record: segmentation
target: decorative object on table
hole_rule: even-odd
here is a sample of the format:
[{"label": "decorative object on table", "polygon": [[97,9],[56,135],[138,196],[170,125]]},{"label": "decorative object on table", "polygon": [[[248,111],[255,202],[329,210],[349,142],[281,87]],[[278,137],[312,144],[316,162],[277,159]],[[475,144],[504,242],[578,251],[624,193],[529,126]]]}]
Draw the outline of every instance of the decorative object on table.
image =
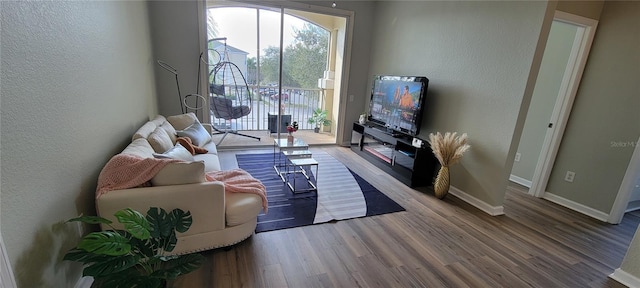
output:
[{"label": "decorative object on table", "polygon": [[83,276],[93,276],[98,287],[165,287],[167,281],[196,270],[203,264],[204,257],[197,253],[182,255],[169,255],[177,243],[176,232],[184,233],[189,229],[192,223],[191,213],[176,209],[168,213],[161,208],[151,207],[148,211],[146,217],[134,210],[127,208],[116,212],[115,216],[120,223],[124,225],[124,230],[118,230],[113,227],[110,220],[97,216],[83,216],[71,219],[66,222],[81,222],[89,224],[107,224],[112,230],[93,232],[83,237],[77,247],[67,252],[63,259],[80,262],[84,264]]},{"label": "decorative object on table", "polygon": [[[259,214],[256,232],[262,232],[330,222],[336,220],[342,220],[405,211],[403,207],[385,195],[388,191],[380,191],[361,177],[349,169],[342,163],[324,151],[314,151],[312,157],[318,162],[319,178],[315,174],[315,168],[305,168],[313,183],[317,183],[317,192],[293,193],[287,185],[283,185],[282,179],[274,170],[272,163],[277,156],[272,153],[258,153],[236,154],[238,167],[245,170],[263,183],[267,190],[269,206],[269,214]],[[296,173],[291,177],[297,177],[298,183],[302,187],[306,186],[304,175]]]},{"label": "decorative object on table", "polygon": [[291,125],[287,125],[287,130],[288,134],[287,139],[289,143],[292,143],[294,138],[292,133],[298,130],[298,125],[297,121],[293,121]]},{"label": "decorative object on table", "polygon": [[367,120],[367,115],[365,114],[361,114],[359,117],[359,124],[363,125],[366,124]]},{"label": "decorative object on table", "polygon": [[429,133],[429,142],[433,151],[441,166],[434,183],[434,188],[435,196],[440,199],[444,198],[448,193],[450,185],[450,181],[449,166],[450,166],[458,162],[465,152],[471,148],[467,143],[468,138],[465,132],[461,136],[457,136],[457,132],[446,132],[443,136],[439,131],[437,134]]},{"label": "decorative object on table", "polygon": [[327,119],[327,111],[320,108],[316,108],[313,112],[312,116],[308,119],[308,123],[311,124],[315,124],[314,133],[319,133],[320,126],[325,125],[323,126],[329,125],[331,124],[331,120]]}]

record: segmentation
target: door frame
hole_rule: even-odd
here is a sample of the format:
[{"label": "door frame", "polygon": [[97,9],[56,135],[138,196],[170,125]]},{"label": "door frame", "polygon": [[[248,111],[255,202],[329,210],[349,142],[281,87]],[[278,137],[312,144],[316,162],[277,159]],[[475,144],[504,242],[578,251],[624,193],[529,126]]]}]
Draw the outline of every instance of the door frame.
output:
[{"label": "door frame", "polygon": [[640,174],[640,137],[635,143],[635,147],[628,166],[616,197],[611,211],[607,220],[607,222],[614,224],[618,224],[621,222],[624,215],[635,184],[636,177]]},{"label": "door frame", "polygon": [[598,22],[597,20],[584,17],[560,11],[555,11],[554,20],[578,26],[572,49],[562,81],[559,92],[550,121],[548,130],[545,137],[542,148],[532,179],[532,184],[529,190],[529,194],[538,197],[543,197],[546,192],[546,188],[553,167],[575,98],[594,37]]}]

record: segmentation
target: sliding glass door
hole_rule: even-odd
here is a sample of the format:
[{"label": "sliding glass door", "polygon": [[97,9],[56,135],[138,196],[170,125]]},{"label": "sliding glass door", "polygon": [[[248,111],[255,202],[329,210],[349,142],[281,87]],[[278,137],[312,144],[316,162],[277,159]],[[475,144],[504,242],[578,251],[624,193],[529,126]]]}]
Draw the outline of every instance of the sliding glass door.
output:
[{"label": "sliding glass door", "polygon": [[[331,30],[325,27],[338,23],[345,27],[344,18],[288,9],[262,7],[216,6],[211,3],[207,10],[207,27],[210,90],[209,96],[230,98],[234,107],[246,105],[251,112],[235,119],[228,119],[215,105],[216,101],[211,101],[211,123],[221,130],[227,129],[238,130],[265,130],[270,134],[286,133],[286,126],[295,121],[300,129],[313,130],[317,125],[308,121],[316,110],[325,110],[330,120],[336,118],[338,101],[333,100],[335,93],[335,69],[343,64],[335,64],[339,48],[336,43],[340,42],[343,46],[345,41],[336,41],[339,29]],[[236,66],[241,77],[223,77],[219,71],[220,63],[227,63],[231,66]],[[230,96],[229,87],[246,84],[249,97]],[[320,125],[325,133],[331,133],[336,121],[329,125]],[[214,90],[223,86],[228,90]]]}]

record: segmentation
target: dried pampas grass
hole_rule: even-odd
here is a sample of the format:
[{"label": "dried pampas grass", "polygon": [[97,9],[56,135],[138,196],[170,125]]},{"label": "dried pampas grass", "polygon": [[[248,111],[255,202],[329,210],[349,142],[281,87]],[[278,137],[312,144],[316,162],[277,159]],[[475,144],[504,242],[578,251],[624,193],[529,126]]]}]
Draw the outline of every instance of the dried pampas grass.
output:
[{"label": "dried pampas grass", "polygon": [[465,152],[470,149],[470,145],[467,144],[468,138],[465,132],[461,136],[457,136],[457,132],[447,132],[443,135],[438,131],[437,134],[429,133],[429,141],[434,154],[442,166],[449,166],[458,162]]}]

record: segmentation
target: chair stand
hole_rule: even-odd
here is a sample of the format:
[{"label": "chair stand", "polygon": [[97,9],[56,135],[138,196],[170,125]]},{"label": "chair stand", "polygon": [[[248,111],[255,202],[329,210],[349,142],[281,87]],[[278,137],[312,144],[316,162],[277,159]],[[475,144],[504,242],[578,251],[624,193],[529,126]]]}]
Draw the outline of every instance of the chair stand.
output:
[{"label": "chair stand", "polygon": [[236,130],[228,129],[220,129],[215,126],[211,125],[214,131],[212,131],[212,135],[217,135],[224,134],[224,136],[220,139],[216,145],[220,145],[224,139],[225,139],[228,134],[232,134],[245,137],[256,139],[261,142],[261,138],[256,136],[249,135],[241,133]]}]

